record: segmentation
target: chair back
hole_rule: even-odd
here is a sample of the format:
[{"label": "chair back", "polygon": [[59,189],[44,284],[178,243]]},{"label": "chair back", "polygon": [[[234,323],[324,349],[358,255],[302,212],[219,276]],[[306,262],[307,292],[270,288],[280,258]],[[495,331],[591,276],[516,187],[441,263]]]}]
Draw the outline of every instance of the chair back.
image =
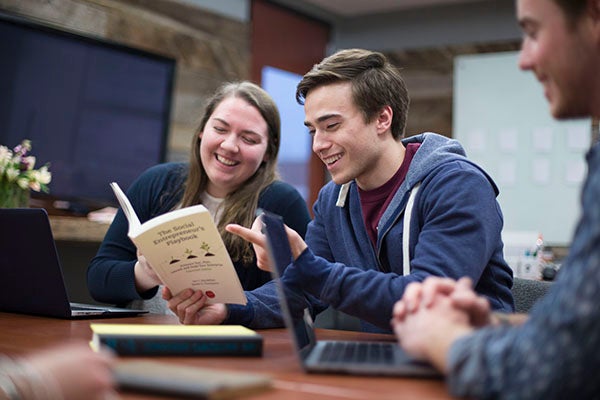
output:
[{"label": "chair back", "polygon": [[512,292],[515,303],[515,312],[520,313],[527,313],[538,299],[545,295],[554,282],[520,278],[516,277],[513,280]]}]

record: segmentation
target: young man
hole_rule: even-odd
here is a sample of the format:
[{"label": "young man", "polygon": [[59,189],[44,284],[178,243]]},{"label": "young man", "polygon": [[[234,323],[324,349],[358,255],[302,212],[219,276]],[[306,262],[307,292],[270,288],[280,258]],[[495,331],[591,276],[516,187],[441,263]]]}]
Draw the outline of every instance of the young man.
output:
[{"label": "young man", "polygon": [[[313,139],[313,150],[327,167],[333,179],[321,191],[314,207],[314,220],[309,224],[305,242],[293,231],[288,231],[295,261],[286,269],[283,279],[304,290],[309,297],[360,319],[363,331],[391,332],[389,321],[394,305],[410,282],[421,281],[431,275],[457,278],[467,275],[477,282],[476,290],[487,298],[496,310],[513,311],[511,270],[503,259],[501,235],[503,219],[496,197],[499,191],[488,175],[465,157],[464,151],[458,142],[433,133],[403,139],[409,100],[404,82],[397,69],[380,53],[357,49],[341,50],[325,59],[306,74],[298,85],[296,97],[305,108],[305,123]],[[252,326],[257,316],[276,315],[278,308],[272,299],[252,297],[246,307],[228,306],[228,319],[216,322],[239,323]],[[198,297],[186,298],[184,294],[169,301],[170,308],[176,312],[184,323],[215,322],[197,317],[203,301]],[[252,230],[230,224],[227,229],[254,243],[259,267],[269,269],[258,220]],[[318,301],[312,301],[312,311],[319,311]]]},{"label": "young man", "polygon": [[[402,300],[396,304],[392,323],[402,346],[416,357],[429,360],[448,375],[449,388],[453,395],[480,398],[550,399],[555,398],[600,398],[600,381],[596,378],[600,363],[600,294],[600,144],[594,143],[587,155],[588,175],[582,191],[582,216],[573,239],[569,255],[549,293],[535,305],[529,316],[491,314],[488,301],[473,292],[468,277],[455,282],[449,279],[431,278],[408,287]],[[518,18],[524,33],[519,65],[523,70],[532,70],[543,85],[552,115],[558,119],[589,116],[600,118],[600,0],[517,0]]]}]

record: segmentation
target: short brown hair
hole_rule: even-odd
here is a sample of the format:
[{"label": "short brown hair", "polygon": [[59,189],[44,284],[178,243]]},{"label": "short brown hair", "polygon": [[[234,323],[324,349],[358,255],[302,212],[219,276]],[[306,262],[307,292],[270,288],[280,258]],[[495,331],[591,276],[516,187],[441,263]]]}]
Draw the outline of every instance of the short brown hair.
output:
[{"label": "short brown hair", "polygon": [[587,6],[588,0],[553,0],[563,11],[568,22],[573,28],[582,15],[583,15],[585,11]]},{"label": "short brown hair", "polygon": [[318,63],[305,75],[297,86],[296,95],[297,102],[302,105],[308,94],[311,90],[321,86],[341,82],[351,82],[353,101],[362,112],[366,122],[371,122],[385,106],[390,106],[393,112],[391,129],[393,137],[397,140],[404,136],[409,105],[409,95],[403,79],[398,69],[390,63],[382,53],[361,49],[346,49],[337,52]]}]

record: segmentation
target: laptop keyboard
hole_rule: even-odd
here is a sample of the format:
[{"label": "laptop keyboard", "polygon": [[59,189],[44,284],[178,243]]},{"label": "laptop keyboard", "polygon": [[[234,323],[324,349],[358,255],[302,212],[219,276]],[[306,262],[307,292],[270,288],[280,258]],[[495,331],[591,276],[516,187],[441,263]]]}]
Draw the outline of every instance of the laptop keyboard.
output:
[{"label": "laptop keyboard", "polygon": [[395,343],[359,342],[353,342],[334,341],[324,343],[323,351],[321,352],[319,361],[330,363],[354,363],[352,362],[365,363],[392,364]]}]

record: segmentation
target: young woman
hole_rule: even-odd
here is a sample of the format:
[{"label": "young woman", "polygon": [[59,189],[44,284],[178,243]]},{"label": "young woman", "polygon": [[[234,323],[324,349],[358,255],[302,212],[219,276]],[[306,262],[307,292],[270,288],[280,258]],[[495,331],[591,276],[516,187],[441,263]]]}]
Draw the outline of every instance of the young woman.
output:
[{"label": "young woman", "polygon": [[[249,82],[223,84],[209,100],[199,127],[194,135],[189,163],[166,163],[148,169],[128,188],[127,195],[142,222],[176,208],[199,204],[206,206],[215,220],[248,297],[253,297],[271,278],[270,274],[257,268],[253,248],[242,239],[225,231],[224,226],[233,222],[246,226],[252,224],[257,207],[282,215],[287,225],[304,234],[310,217],[305,201],[293,187],[277,179],[276,163],[280,142],[280,119],[278,109],[269,95],[261,87]],[[92,296],[101,302],[145,308],[153,312],[169,312],[159,290],[160,280],[127,236],[128,224],[123,212],[119,210],[97,254],[88,267],[88,286]],[[248,313],[243,306],[227,305],[205,306],[205,312],[219,312],[223,323],[230,314],[237,314],[236,323],[240,323],[240,314],[244,324],[251,326],[281,326],[279,313],[255,315]],[[275,298],[272,305],[278,304]]]}]

